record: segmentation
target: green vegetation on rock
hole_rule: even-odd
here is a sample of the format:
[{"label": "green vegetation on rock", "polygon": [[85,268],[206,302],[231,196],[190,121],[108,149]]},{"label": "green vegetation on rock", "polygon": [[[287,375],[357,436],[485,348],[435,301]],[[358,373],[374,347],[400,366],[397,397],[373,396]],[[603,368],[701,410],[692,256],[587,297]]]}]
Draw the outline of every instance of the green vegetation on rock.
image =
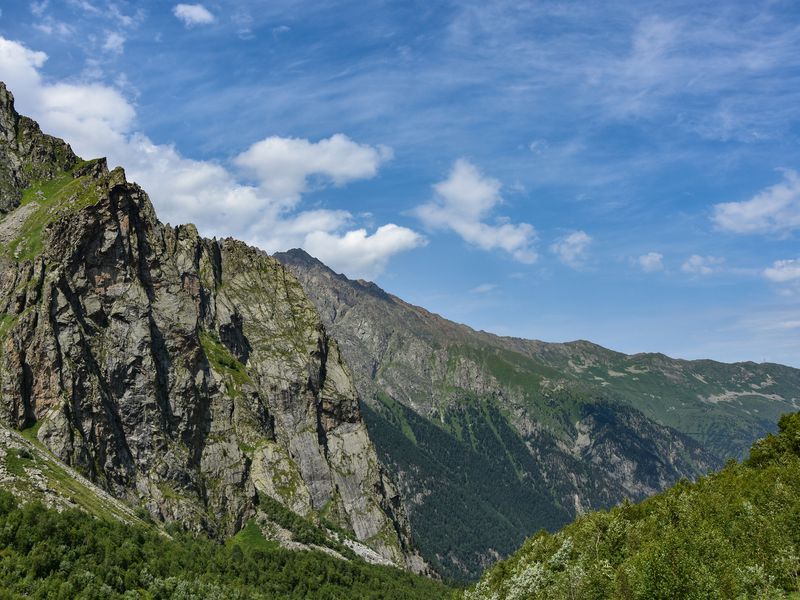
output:
[{"label": "green vegetation on rock", "polygon": [[490,569],[477,586],[463,593],[465,600],[500,600],[566,598],[596,599],[749,598],[784,598],[800,591],[800,412],[781,417],[778,435],[771,435],[755,444],[744,464],[731,461],[721,471],[692,483],[683,481],[668,490],[638,504],[624,503],[614,509],[587,514],[554,535],[542,532],[529,539],[515,555]]},{"label": "green vegetation on rock", "polygon": [[251,379],[246,370],[245,366],[231,354],[231,352],[225,347],[214,333],[202,329],[199,334],[200,343],[207,358],[213,369],[220,375],[226,378],[226,384],[229,394],[235,394],[239,392],[242,385],[251,383]]},{"label": "green vegetation on rock", "polygon": [[97,203],[101,197],[97,187],[100,183],[93,177],[85,175],[74,177],[75,169],[88,166],[91,162],[83,162],[71,171],[60,174],[53,179],[35,182],[24,191],[18,211],[25,211],[25,216],[16,236],[1,250],[4,254],[18,260],[31,260],[41,253],[43,246],[43,236],[48,225],[58,219]]},{"label": "green vegetation on rock", "polygon": [[321,525],[301,516],[287,508],[279,502],[263,494],[259,499],[259,506],[268,518],[292,533],[292,540],[302,544],[329,548],[348,558],[356,558],[354,552],[341,543],[333,539],[326,534]]}]

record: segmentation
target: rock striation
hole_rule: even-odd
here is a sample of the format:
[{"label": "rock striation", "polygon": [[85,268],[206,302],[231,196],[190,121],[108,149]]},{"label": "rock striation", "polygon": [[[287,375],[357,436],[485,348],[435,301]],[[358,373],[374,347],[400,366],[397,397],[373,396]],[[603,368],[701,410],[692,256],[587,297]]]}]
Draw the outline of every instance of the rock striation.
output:
[{"label": "rock striation", "polygon": [[33,121],[15,113],[12,95],[0,84],[0,363],[0,422],[12,428],[38,427],[38,440],[56,457],[128,504],[145,507],[152,516],[224,539],[244,526],[249,519],[264,515],[266,497],[303,516],[338,527],[385,559],[419,572],[427,568],[412,546],[409,527],[398,491],[379,462],[360,411],[356,389],[335,341],[327,334],[317,312],[294,276],[273,258],[236,240],[204,240],[192,224],[172,228],[159,222],[144,190],[127,181],[121,168],[109,171],[104,160],[81,161],[63,141],[44,135]]}]

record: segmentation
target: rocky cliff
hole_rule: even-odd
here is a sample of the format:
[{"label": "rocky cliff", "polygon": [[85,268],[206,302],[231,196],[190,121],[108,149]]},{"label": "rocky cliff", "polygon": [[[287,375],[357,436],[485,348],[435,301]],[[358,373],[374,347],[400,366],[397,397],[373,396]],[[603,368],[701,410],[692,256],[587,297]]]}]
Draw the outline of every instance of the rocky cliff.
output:
[{"label": "rocky cliff", "polygon": [[496,336],[456,324],[386,293],[374,284],[338,275],[300,249],[275,255],[295,273],[322,315],[323,321],[339,342],[365,404],[364,413],[382,459],[391,468],[407,502],[413,529],[424,555],[450,576],[469,578],[541,527],[555,529],[581,512],[651,495],[683,477],[693,478],[741,452],[773,426],[778,414],[796,407],[800,396],[800,371],[777,365],[726,365],[709,361],[679,361],[660,355],[626,356],[586,342],[555,344]]},{"label": "rocky cliff", "polygon": [[63,141],[42,134],[34,122],[15,113],[12,95],[0,85],[0,422],[17,429],[35,425],[39,441],[56,457],[129,505],[145,507],[155,518],[182,523],[220,538],[233,534],[253,517],[266,518],[275,502],[317,522],[334,525],[390,561],[420,571],[426,567],[411,546],[408,525],[398,493],[381,466],[363,420],[349,370],[295,277],[274,259],[236,240],[203,240],[192,224],[173,228],[160,223],[144,190],[126,180],[122,169],[108,170],[104,160],[81,161]]}]

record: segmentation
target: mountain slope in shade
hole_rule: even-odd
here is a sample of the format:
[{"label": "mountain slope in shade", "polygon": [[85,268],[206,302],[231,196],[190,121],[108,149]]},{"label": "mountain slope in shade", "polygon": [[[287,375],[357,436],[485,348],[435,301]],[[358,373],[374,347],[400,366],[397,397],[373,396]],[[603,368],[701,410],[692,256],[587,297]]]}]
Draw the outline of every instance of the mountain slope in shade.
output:
[{"label": "mountain slope in shade", "polygon": [[626,356],[587,342],[556,344],[496,336],[456,324],[389,294],[372,283],[346,279],[300,249],[274,255],[294,272],[342,349],[364,403],[364,413],[382,459],[391,466],[409,507],[413,528],[423,552],[440,570],[454,577],[472,577],[497,557],[510,552],[524,537],[542,527],[555,528],[585,510],[613,505],[625,498],[638,499],[653,494],[683,477],[693,478],[733,456],[739,456],[754,439],[773,427],[778,415],[796,406],[800,392],[800,371],[779,365],[723,364],[710,361],[679,361],[660,355]]},{"label": "mountain slope in shade", "polygon": [[160,223],[144,190],[126,181],[122,169],[108,170],[104,160],[81,161],[64,142],[43,134],[34,122],[15,113],[12,95],[0,83],[0,423],[13,428],[37,426],[37,438],[48,451],[120,500],[145,509],[158,520],[175,521],[221,539],[234,534],[252,519],[268,518],[286,509],[319,523],[331,523],[384,559],[420,572],[427,568],[411,545],[408,523],[396,489],[379,462],[362,417],[350,373],[297,280],[273,258],[236,240],[203,240],[192,225],[171,228]]}]

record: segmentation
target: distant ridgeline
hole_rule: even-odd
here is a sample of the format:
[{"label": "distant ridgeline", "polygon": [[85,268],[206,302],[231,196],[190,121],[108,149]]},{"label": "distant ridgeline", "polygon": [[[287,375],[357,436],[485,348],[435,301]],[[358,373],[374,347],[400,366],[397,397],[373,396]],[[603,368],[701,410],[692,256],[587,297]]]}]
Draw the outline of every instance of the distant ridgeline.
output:
[{"label": "distant ridgeline", "polygon": [[527,540],[516,554],[492,567],[476,586],[463,593],[463,600],[607,599],[746,598],[800,598],[800,412],[781,417],[778,435],[770,435],[754,444],[745,463],[729,462],[721,471],[692,483],[685,481],[639,504],[625,503],[611,510],[587,514],[553,535],[542,532]]}]

